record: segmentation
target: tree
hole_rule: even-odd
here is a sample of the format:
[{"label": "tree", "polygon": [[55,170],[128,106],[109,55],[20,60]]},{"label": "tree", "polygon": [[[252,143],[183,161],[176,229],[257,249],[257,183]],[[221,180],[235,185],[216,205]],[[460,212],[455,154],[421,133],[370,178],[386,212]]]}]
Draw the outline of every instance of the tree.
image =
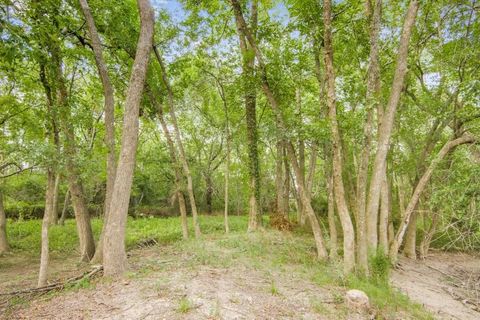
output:
[{"label": "tree", "polygon": [[[106,192],[104,210],[104,227],[108,219],[110,202],[114,185],[116,172],[115,138],[114,117],[114,92],[103,56],[102,50],[102,46],[89,5],[87,0],[79,0],[82,11],[84,15],[91,39],[91,45],[94,53],[95,61],[102,84],[104,93],[104,98],[105,136],[105,144],[107,148],[107,173]],[[104,230],[103,228],[95,255],[93,260],[98,262],[102,260]]]},{"label": "tree", "polygon": [[140,16],[140,32],[135,59],[133,64],[126,96],[124,121],[119,160],[117,166],[115,182],[112,194],[109,217],[105,230],[103,254],[104,254],[104,272],[105,276],[121,276],[126,269],[125,237],[126,221],[135,165],[135,156],[138,140],[139,116],[139,109],[153,40],[154,24],[154,17],[153,10],[148,0],[138,0],[137,3]]}]

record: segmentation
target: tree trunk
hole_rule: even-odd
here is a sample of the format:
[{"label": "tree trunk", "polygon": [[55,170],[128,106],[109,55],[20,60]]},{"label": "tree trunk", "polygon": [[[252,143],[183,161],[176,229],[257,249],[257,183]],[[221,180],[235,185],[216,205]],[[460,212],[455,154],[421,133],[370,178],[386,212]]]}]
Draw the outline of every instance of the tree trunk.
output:
[{"label": "tree trunk", "polygon": [[420,244],[419,248],[420,258],[424,260],[427,256],[429,251],[431,241],[436,231],[437,226],[439,221],[439,214],[435,213],[433,215],[430,227],[426,233],[425,233],[423,238]]},{"label": "tree trunk", "polygon": [[275,215],[285,216],[284,205],[284,199],[283,201],[284,193],[284,184],[283,155],[283,141],[277,136],[276,149],[276,157],[275,161],[276,167],[275,181],[276,191],[276,210]]},{"label": "tree trunk", "polygon": [[283,146],[283,151],[282,155],[284,167],[284,184],[283,189],[284,193],[283,198],[283,209],[288,218],[289,217],[290,209],[290,186],[291,182],[290,175],[290,171],[288,161],[288,159],[285,153],[285,146]]},{"label": "tree trunk", "polygon": [[109,217],[105,230],[103,254],[104,268],[104,276],[120,276],[124,273],[126,266],[125,237],[127,215],[135,166],[135,155],[138,142],[139,116],[139,108],[142,96],[147,70],[150,52],[152,47],[154,27],[154,12],[148,0],[138,0],[137,3],[140,16],[140,33],[134,62],[133,64],[126,96],[123,130],[120,153],[110,207]]},{"label": "tree trunk", "polygon": [[90,8],[87,0],[79,0],[81,8],[83,12],[91,39],[91,45],[93,50],[97,68],[102,84],[104,95],[105,134],[105,144],[107,148],[107,161],[106,169],[107,173],[106,190],[104,209],[104,222],[98,245],[93,260],[95,262],[101,262],[103,255],[103,239],[109,213],[109,206],[112,194],[116,171],[115,142],[114,113],[114,90],[110,80],[105,62],[103,57],[102,46]]},{"label": "tree trunk", "polygon": [[55,185],[56,179],[54,171],[52,168],[47,168],[47,184],[45,200],[45,209],[43,217],[41,232],[41,249],[40,264],[38,282],[37,286],[40,287],[47,285],[47,280],[49,257],[49,228],[53,217],[54,207],[55,189]]},{"label": "tree trunk", "polygon": [[187,190],[191,207],[192,212],[195,235],[195,237],[199,237],[201,234],[200,225],[199,225],[197,208],[194,194],[192,177],[189,166],[183,146],[182,140],[176,117],[173,91],[168,80],[165,66],[161,57],[156,47],[154,45],[154,52],[157,60],[161,68],[162,72],[162,80],[167,90],[170,115],[172,123],[174,130],[174,136],[178,147],[179,155],[183,168],[185,174],[187,179]]},{"label": "tree trunk", "polygon": [[349,273],[353,271],[355,266],[355,238],[353,226],[345,197],[344,185],[342,175],[343,168],[342,157],[341,140],[338,127],[336,109],[335,77],[333,65],[333,53],[331,29],[331,0],[324,0],[324,8],[323,12],[324,26],[324,41],[327,90],[327,103],[329,111],[329,116],[331,124],[333,157],[333,180],[334,196],[343,231],[344,267],[344,272]]},{"label": "tree trunk", "polygon": [[364,138],[357,180],[356,209],[357,217],[356,221],[357,239],[357,260],[360,269],[368,273],[367,227],[366,208],[366,196],[368,176],[368,169],[371,150],[373,119],[373,114],[376,106],[382,108],[379,106],[380,90],[380,79],[379,48],[378,41],[381,22],[381,18],[382,0],[376,0],[373,12],[368,12],[370,19],[370,26],[369,30],[370,36],[370,48],[369,67],[367,73],[366,118],[363,134]]},{"label": "tree trunk", "polygon": [[379,245],[382,250],[384,254],[388,254],[389,244],[388,234],[389,218],[391,209],[390,198],[390,190],[388,181],[386,176],[382,182],[381,201],[380,211],[379,228]]},{"label": "tree trunk", "polygon": [[389,99],[381,123],[379,130],[377,149],[374,162],[370,184],[367,208],[367,223],[368,247],[373,250],[377,250],[378,236],[377,230],[378,226],[378,214],[380,195],[382,183],[386,170],[386,159],[389,148],[391,135],[393,130],[394,118],[404,83],[405,76],[407,72],[407,63],[409,40],[414,26],[419,4],[417,0],[411,0],[404,22],[402,33],[400,40],[395,71]]},{"label": "tree trunk", "polygon": [[66,193],[63,206],[61,216],[59,222],[60,225],[64,225],[64,224],[66,217],[68,209],[70,196],[70,192],[68,188]]},{"label": "tree trunk", "polygon": [[6,225],[7,223],[5,211],[3,203],[3,194],[0,185],[0,255],[4,253],[9,251],[9,247],[6,230]]},{"label": "tree trunk", "polygon": [[[248,161],[249,175],[249,214],[248,231],[256,231],[259,225],[260,215],[259,209],[260,195],[260,171],[258,149],[258,138],[256,114],[256,98],[255,73],[255,56],[247,42],[244,34],[238,32],[242,59],[242,71],[244,95],[247,132]],[[257,26],[257,0],[253,0],[251,7],[251,25],[254,34]],[[237,21],[237,29],[239,27]]]},{"label": "tree trunk", "polygon": [[259,63],[259,67],[262,73],[262,89],[269,102],[276,119],[278,128],[286,144],[286,150],[297,181],[297,192],[300,198],[306,214],[310,222],[314,236],[317,249],[317,255],[319,259],[327,259],[327,251],[324,244],[322,232],[318,221],[305,188],[305,182],[301,172],[292,142],[286,139],[286,135],[287,129],[284,122],[283,116],[278,103],[272,91],[268,82],[265,66],[262,56],[251,33],[246,25],[238,0],[230,0],[233,7],[239,35],[245,37],[247,39],[251,46]]},{"label": "tree trunk", "polygon": [[[297,118],[299,122],[300,133],[298,139],[298,158],[300,170],[303,178],[305,181],[305,143],[303,137],[303,132],[301,132],[303,124],[302,121],[302,113],[301,96],[301,92],[299,88],[296,88],[295,95],[296,100],[296,104]],[[299,202],[298,205],[299,210],[298,214],[300,218],[300,223],[302,226],[305,225],[306,220],[306,216],[303,206],[301,202]],[[308,193],[308,187],[307,190]]]},{"label": "tree trunk", "polygon": [[330,244],[330,260],[336,260],[338,256],[338,245],[337,243],[338,239],[335,218],[335,203],[333,185],[333,179],[330,173],[327,178],[328,213],[328,220],[330,240],[329,244]]},{"label": "tree trunk", "polygon": [[55,176],[55,181],[53,199],[53,208],[51,213],[52,215],[50,222],[53,224],[58,224],[58,202],[59,192],[60,178],[60,174],[57,172]]},{"label": "tree trunk", "polygon": [[206,171],[208,172],[205,173],[206,191],[206,198],[207,212],[208,214],[212,214],[212,209],[213,191],[212,180],[211,176],[211,172]]},{"label": "tree trunk", "polygon": [[474,143],[477,139],[467,134],[466,134],[458,138],[447,142],[432,161],[430,165],[420,179],[416,187],[405,211],[404,216],[398,229],[390,250],[390,257],[393,263],[395,263],[397,259],[398,251],[403,241],[406,230],[412,215],[417,205],[423,191],[428,183],[433,172],[444,157],[455,148],[460,145],[470,143]]}]

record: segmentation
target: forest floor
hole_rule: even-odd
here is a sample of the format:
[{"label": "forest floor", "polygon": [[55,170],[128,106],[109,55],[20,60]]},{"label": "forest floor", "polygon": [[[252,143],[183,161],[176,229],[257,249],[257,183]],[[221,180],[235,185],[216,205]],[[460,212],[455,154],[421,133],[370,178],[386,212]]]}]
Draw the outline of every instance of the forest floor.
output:
[{"label": "forest floor", "polygon": [[[404,319],[478,319],[480,315],[473,310],[474,305],[460,301],[473,291],[461,291],[461,287],[469,288],[480,271],[477,258],[468,255],[448,254],[435,254],[425,262],[401,260],[400,268],[392,273],[393,285],[410,296],[411,300],[388,284],[375,283],[356,277],[342,277],[340,265],[320,264],[314,260],[315,251],[311,236],[297,233],[283,233],[269,230],[247,235],[243,230],[243,219],[236,222],[230,235],[221,234],[221,220],[213,218],[201,240],[173,241],[162,241],[160,236],[153,239],[150,231],[139,228],[130,229],[130,239],[136,239],[136,245],[129,245],[129,272],[124,280],[116,281],[100,278],[81,281],[62,290],[34,296],[17,296],[2,306],[0,297],[0,312],[4,319],[250,319]],[[34,287],[38,270],[38,257],[31,254],[14,253],[0,258],[0,293]],[[92,266],[78,263],[74,253],[54,253],[49,274],[51,280],[63,280],[91,269]],[[345,291],[353,288],[365,291],[371,300],[372,307],[369,314],[351,313],[343,302]],[[422,305],[433,313],[426,312]],[[476,298],[468,296],[471,302]]]}]

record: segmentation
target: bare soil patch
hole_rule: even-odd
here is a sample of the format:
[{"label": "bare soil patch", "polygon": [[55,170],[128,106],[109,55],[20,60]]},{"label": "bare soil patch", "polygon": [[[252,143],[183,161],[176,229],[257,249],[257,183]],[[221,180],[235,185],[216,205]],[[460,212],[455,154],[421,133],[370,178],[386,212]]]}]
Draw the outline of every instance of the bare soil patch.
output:
[{"label": "bare soil patch", "polygon": [[480,257],[461,253],[434,253],[424,260],[414,260],[403,258],[400,261],[400,267],[393,272],[392,277],[392,284],[399,289],[413,300],[421,304],[433,313],[437,319],[450,319],[473,320],[480,319]]}]

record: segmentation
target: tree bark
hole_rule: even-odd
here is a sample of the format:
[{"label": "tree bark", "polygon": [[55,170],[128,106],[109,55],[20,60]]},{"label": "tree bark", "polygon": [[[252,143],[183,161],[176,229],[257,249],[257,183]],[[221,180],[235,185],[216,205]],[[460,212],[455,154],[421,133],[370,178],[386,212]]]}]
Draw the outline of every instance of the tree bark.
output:
[{"label": "tree bark", "polygon": [[40,264],[38,282],[37,286],[40,287],[45,286],[47,283],[48,268],[49,258],[49,230],[54,210],[55,184],[56,177],[53,168],[47,168],[47,184],[45,200],[45,209],[42,222],[41,235],[41,247]]},{"label": "tree bark", "polygon": [[106,169],[107,173],[105,202],[104,207],[104,222],[98,245],[93,260],[95,262],[100,262],[103,257],[103,239],[109,213],[109,206],[112,194],[116,171],[115,140],[114,115],[114,90],[109,77],[106,64],[103,57],[102,46],[92,14],[87,0],[79,0],[81,8],[85,17],[87,26],[91,39],[91,44],[93,51],[97,68],[102,84],[104,95],[105,139],[105,144],[107,148],[107,154]]},{"label": "tree bark", "polygon": [[379,245],[382,250],[384,254],[388,254],[389,246],[388,231],[390,211],[391,211],[390,194],[390,189],[388,181],[386,177],[382,180],[381,203],[380,209],[379,230]]},{"label": "tree bark", "polygon": [[109,219],[106,226],[103,247],[104,276],[120,276],[124,273],[126,266],[125,237],[127,215],[135,166],[135,155],[138,142],[139,116],[139,109],[147,71],[150,52],[152,47],[154,28],[154,12],[148,0],[138,0],[137,4],[140,15],[140,33],[134,62],[133,64],[126,96],[123,130],[120,153],[110,207]]},{"label": "tree bark", "polygon": [[[302,117],[301,92],[299,88],[296,88],[295,94],[296,104],[297,118],[300,124],[299,126],[300,130],[298,141],[298,155],[300,170],[304,180],[305,180],[305,142],[303,138],[303,134],[302,129],[303,124]],[[305,225],[306,220],[306,216],[303,206],[301,202],[299,202],[298,205],[299,210],[298,214],[300,219],[300,223],[302,226]],[[308,193],[308,187],[307,190]]]},{"label": "tree bark", "polygon": [[465,134],[459,138],[451,140],[444,145],[436,156],[432,161],[428,168],[422,176],[416,186],[412,196],[406,209],[402,220],[390,249],[390,257],[393,263],[395,263],[397,259],[399,249],[403,242],[404,236],[411,217],[417,205],[421,195],[428,183],[434,170],[445,156],[455,148],[458,146],[463,144],[474,143],[477,139],[467,134]]},{"label": "tree bark", "polygon": [[327,181],[328,213],[328,221],[329,229],[330,243],[329,241],[330,249],[330,260],[336,260],[338,256],[338,243],[337,245],[338,240],[336,224],[335,217],[335,203],[333,185],[333,179],[330,172],[327,177]]},{"label": "tree bark", "polygon": [[168,101],[169,105],[169,110],[172,123],[174,130],[174,136],[178,147],[179,155],[183,168],[185,174],[187,179],[187,191],[191,207],[194,227],[195,237],[199,237],[201,234],[200,225],[198,219],[198,213],[194,193],[193,185],[193,181],[189,166],[184,149],[182,140],[176,117],[173,91],[168,80],[165,66],[161,57],[156,47],[153,47],[156,58],[161,68],[162,74],[162,80],[167,90]]},{"label": "tree bark", "polygon": [[386,170],[386,159],[389,148],[391,135],[393,130],[394,118],[404,83],[405,76],[407,72],[407,63],[409,40],[414,26],[419,5],[418,0],[411,0],[406,15],[400,40],[395,71],[390,96],[381,123],[379,130],[377,149],[374,162],[370,184],[367,208],[367,223],[368,247],[373,250],[376,250],[378,242],[378,235],[377,231],[378,225],[378,213],[380,196],[382,181],[384,178]]},{"label": "tree bark", "polygon": [[3,202],[3,193],[0,185],[0,255],[4,253],[9,251],[9,247],[6,230],[7,224],[6,216],[4,207]]},{"label": "tree bark", "polygon": [[286,134],[287,130],[280,107],[269,85],[264,62],[260,51],[256,44],[256,42],[246,24],[238,0],[230,0],[233,8],[237,24],[237,28],[239,35],[244,37],[247,39],[251,46],[259,63],[259,67],[262,73],[262,89],[269,102],[276,119],[278,127],[283,138],[286,143],[286,150],[297,181],[297,192],[301,200],[302,205],[304,208],[311,225],[314,236],[317,249],[317,255],[319,259],[327,259],[327,251],[324,244],[322,232],[318,221],[305,188],[305,182],[301,172],[292,142],[286,139]]},{"label": "tree bark", "polygon": [[331,0],[324,0],[324,8],[323,12],[324,26],[324,54],[326,70],[327,94],[327,99],[332,137],[333,161],[333,180],[334,196],[343,231],[344,267],[344,272],[349,273],[353,271],[355,266],[355,237],[354,230],[347,204],[345,196],[345,192],[342,174],[343,167],[342,158],[341,140],[337,122],[336,107],[335,78],[333,63],[333,56],[331,16]]}]

